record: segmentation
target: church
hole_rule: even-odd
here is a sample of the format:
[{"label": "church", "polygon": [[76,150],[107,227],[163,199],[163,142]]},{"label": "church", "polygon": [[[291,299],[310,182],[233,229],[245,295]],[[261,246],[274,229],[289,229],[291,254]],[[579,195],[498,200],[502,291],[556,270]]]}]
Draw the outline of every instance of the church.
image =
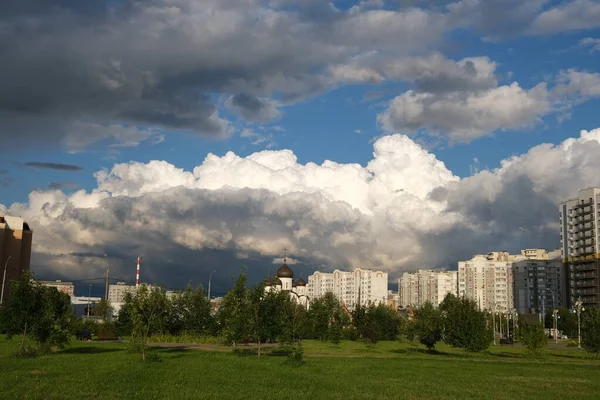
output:
[{"label": "church", "polygon": [[290,297],[303,306],[308,310],[310,301],[307,295],[307,284],[303,278],[301,277],[294,282],[293,280],[294,274],[291,268],[287,264],[287,258],[284,258],[284,261],[281,267],[277,270],[275,279],[271,280],[268,278],[265,279],[264,284],[266,292],[273,291],[284,291],[289,292]]}]

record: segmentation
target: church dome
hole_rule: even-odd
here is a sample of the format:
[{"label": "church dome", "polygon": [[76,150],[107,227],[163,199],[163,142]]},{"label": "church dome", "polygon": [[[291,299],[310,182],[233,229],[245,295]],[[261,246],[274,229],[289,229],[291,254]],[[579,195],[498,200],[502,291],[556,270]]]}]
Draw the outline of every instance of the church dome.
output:
[{"label": "church dome", "polygon": [[287,265],[285,261],[284,261],[283,265],[277,270],[276,276],[279,278],[293,278],[293,272]]},{"label": "church dome", "polygon": [[302,286],[302,287],[307,285],[303,278],[299,278],[295,283],[296,286]]},{"label": "church dome", "polygon": [[270,278],[266,277],[264,281],[263,282],[264,286],[271,286],[272,284],[272,280],[271,282]]}]

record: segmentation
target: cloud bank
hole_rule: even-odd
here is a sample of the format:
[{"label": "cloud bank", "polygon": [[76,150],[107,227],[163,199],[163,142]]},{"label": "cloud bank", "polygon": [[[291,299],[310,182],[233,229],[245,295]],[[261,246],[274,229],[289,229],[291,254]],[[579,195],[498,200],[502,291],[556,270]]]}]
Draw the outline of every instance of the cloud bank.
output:
[{"label": "cloud bank", "polygon": [[[39,271],[64,275],[74,278],[100,274],[109,263],[114,274],[131,275],[134,258],[141,253],[154,279],[174,284],[185,284],[191,277],[216,269],[227,275],[244,263],[259,265],[252,274],[260,279],[272,267],[272,259],[282,257],[284,250],[300,264],[323,269],[364,267],[383,269],[395,274],[407,269],[431,267],[454,267],[456,261],[480,252],[502,249],[514,251],[528,246],[558,248],[557,204],[587,186],[600,185],[600,128],[555,145],[542,143],[523,154],[504,160],[498,169],[481,171],[461,180],[436,158],[405,135],[385,136],[374,143],[373,159],[365,166],[332,162],[300,164],[291,150],[257,152],[244,158],[230,152],[221,157],[210,153],[193,171],[186,171],[164,161],[120,164],[96,173],[97,187],[91,191],[81,190],[69,195],[59,190],[35,191],[30,194],[28,203],[0,207],[0,211],[23,216],[34,230],[34,266]],[[109,258],[102,257],[106,248],[111,249]]]},{"label": "cloud bank", "polygon": [[[430,130],[432,134],[446,134],[454,141],[467,141],[492,132],[529,126],[554,110],[564,98],[555,99],[543,84],[527,89],[515,83],[499,86],[494,75],[495,64],[491,60],[475,57],[454,62],[435,52],[452,44],[451,33],[460,30],[476,31],[493,41],[519,35],[542,35],[598,27],[599,3],[589,0],[566,2],[502,0],[418,1],[358,1],[352,6],[339,2],[295,0],[123,0],[118,2],[61,0],[8,0],[0,3],[0,59],[11,61],[0,64],[0,114],[3,149],[14,149],[34,144],[61,145],[70,151],[82,151],[93,145],[132,146],[163,141],[165,132],[183,132],[200,137],[227,138],[243,124],[268,123],[284,115],[284,108],[346,84],[375,84],[398,81],[414,85],[413,89],[397,95],[379,121],[386,128],[409,131]],[[466,126],[468,117],[474,119],[473,127]],[[593,95],[576,99],[584,101]]]}]

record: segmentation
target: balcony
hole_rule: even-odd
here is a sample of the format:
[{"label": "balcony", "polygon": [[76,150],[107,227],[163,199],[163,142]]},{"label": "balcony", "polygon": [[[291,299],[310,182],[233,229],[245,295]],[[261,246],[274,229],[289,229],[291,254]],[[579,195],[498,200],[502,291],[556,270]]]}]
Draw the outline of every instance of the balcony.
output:
[{"label": "balcony", "polygon": [[590,271],[597,271],[597,269],[595,263],[590,263],[583,263],[575,265],[575,271],[579,272]]},{"label": "balcony", "polygon": [[588,296],[592,295],[594,296],[598,295],[598,288],[588,288],[584,289],[577,289],[575,290],[575,294],[579,296]]},{"label": "balcony", "polygon": [[583,288],[596,288],[598,285],[598,280],[596,279],[584,279],[582,280],[576,280],[575,284],[577,288],[582,288],[582,289],[583,290],[587,290]]},{"label": "balcony", "polygon": [[570,274],[572,275],[571,277],[573,280],[573,277],[579,279],[585,279],[596,278],[598,277],[596,269],[592,271],[588,272],[579,272],[574,274]]}]

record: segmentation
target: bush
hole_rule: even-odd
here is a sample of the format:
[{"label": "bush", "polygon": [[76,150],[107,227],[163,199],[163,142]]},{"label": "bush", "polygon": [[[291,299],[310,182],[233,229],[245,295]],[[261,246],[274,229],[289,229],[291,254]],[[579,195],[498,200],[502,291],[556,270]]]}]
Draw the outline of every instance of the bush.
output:
[{"label": "bush", "polygon": [[31,344],[23,344],[23,345],[19,347],[12,357],[16,358],[21,359],[31,358],[35,358],[41,354],[39,347]]},{"label": "bush", "polygon": [[578,345],[577,341],[573,340],[571,340],[567,343],[567,347],[577,347]]},{"label": "bush", "polygon": [[540,324],[535,323],[533,324],[524,324],[520,326],[519,333],[519,337],[521,341],[531,353],[538,354],[547,344],[547,339],[544,330]]},{"label": "bush", "polygon": [[473,352],[480,352],[488,348],[493,339],[492,332],[487,329],[486,324],[486,317],[485,313],[479,310],[477,305],[473,300],[465,298],[458,298],[450,293],[439,306],[444,316],[444,341],[452,347],[461,348],[466,351]]},{"label": "bush", "polygon": [[342,335],[344,340],[355,341],[357,341],[360,337],[360,335],[358,331],[354,326],[349,326],[351,327],[346,327],[343,331],[343,335]]},{"label": "bush", "polygon": [[299,366],[304,365],[305,362],[303,357],[304,353],[303,348],[300,344],[296,346],[292,346],[289,352],[288,353],[286,363],[289,365],[295,366]]},{"label": "bush", "polygon": [[596,358],[600,353],[600,309],[590,308],[582,312],[581,330],[582,336],[581,338],[582,346],[587,352],[595,354]]},{"label": "bush", "polygon": [[430,350],[435,349],[435,344],[442,339],[442,321],[440,311],[434,307],[431,303],[427,302],[418,311],[416,315],[416,319],[413,325],[414,332],[419,338],[420,343],[426,346]]}]

